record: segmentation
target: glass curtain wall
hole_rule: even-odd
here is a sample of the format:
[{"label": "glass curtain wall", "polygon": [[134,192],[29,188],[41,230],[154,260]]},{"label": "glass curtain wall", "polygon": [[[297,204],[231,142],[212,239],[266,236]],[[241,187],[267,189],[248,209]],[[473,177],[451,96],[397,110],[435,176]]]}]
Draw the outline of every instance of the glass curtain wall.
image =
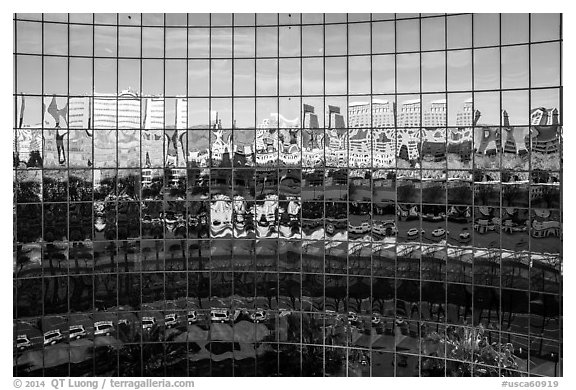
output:
[{"label": "glass curtain wall", "polygon": [[558,14],[293,14],[14,14],[13,208],[14,376],[562,376],[562,16]]}]

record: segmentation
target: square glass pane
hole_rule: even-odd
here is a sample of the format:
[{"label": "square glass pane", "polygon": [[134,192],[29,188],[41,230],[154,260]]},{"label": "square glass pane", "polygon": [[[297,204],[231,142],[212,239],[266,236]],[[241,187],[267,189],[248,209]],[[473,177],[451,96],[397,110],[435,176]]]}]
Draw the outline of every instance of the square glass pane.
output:
[{"label": "square glass pane", "polygon": [[178,13],[167,13],[169,14],[165,14],[165,20],[166,26],[186,26],[187,24],[187,16],[186,14]]},{"label": "square glass pane", "polygon": [[182,59],[183,60],[165,60],[165,96],[186,96],[187,92],[186,76],[187,64],[186,60]]},{"label": "square glass pane", "polygon": [[378,56],[372,56],[372,93],[394,93],[396,88],[395,83],[395,55],[380,55]]},{"label": "square glass pane", "polygon": [[258,27],[256,30],[256,53],[257,57],[276,57],[278,54],[278,27]]},{"label": "square glass pane", "polygon": [[433,17],[431,18],[423,18],[421,21],[421,44],[422,50],[441,50],[445,48],[445,17]]},{"label": "square glass pane", "polygon": [[456,90],[461,91],[466,91],[472,88],[472,50],[459,50],[457,51],[449,51],[447,59],[447,82],[448,90],[452,91]]},{"label": "square glass pane", "polygon": [[189,28],[188,31],[188,58],[208,58],[210,50],[210,30],[206,28]]},{"label": "square glass pane", "polygon": [[371,68],[370,56],[355,56],[353,57],[349,57],[348,68],[348,93],[353,94],[369,94],[371,91],[371,82],[370,78]]},{"label": "square glass pane", "polygon": [[324,31],[323,26],[302,26],[302,56],[319,56],[323,55],[324,51]]},{"label": "square glass pane", "polygon": [[524,43],[528,42],[530,29],[529,28],[529,14],[509,13],[503,13],[501,16],[501,29],[502,33],[501,42],[503,44],[509,44]]},{"label": "square glass pane", "polygon": [[402,20],[396,22],[396,47],[398,52],[418,51],[420,47],[420,22],[417,18],[416,20]]},{"label": "square glass pane", "polygon": [[[251,128],[255,128],[255,98],[235,98],[234,101],[234,110],[233,114],[235,126],[235,128],[242,129]],[[253,142],[245,144],[247,146],[252,147]],[[236,144],[236,137],[234,141]]]},{"label": "square glass pane", "polygon": [[474,61],[474,90],[491,89],[498,89],[500,86],[500,48],[486,48],[484,49],[478,49],[473,51]]},{"label": "square glass pane", "polygon": [[277,95],[278,73],[278,60],[274,59],[265,59],[261,60],[256,60],[256,91],[257,95],[262,96],[270,96]]},{"label": "square glass pane", "polygon": [[164,57],[164,34],[165,32],[163,28],[145,27],[142,30],[142,56],[148,58],[160,58]]},{"label": "square glass pane", "polygon": [[330,57],[325,59],[325,94],[345,94],[347,91],[347,61],[346,57]]},{"label": "square glass pane", "polygon": [[468,48],[472,46],[472,15],[459,15],[455,16],[447,16],[447,49]]},{"label": "square glass pane", "polygon": [[189,60],[188,63],[188,96],[209,96],[209,70],[210,64],[208,60]]},{"label": "square glass pane", "polygon": [[485,92],[483,93],[474,93],[474,109],[478,112],[479,118],[477,122],[478,125],[496,126],[500,126],[500,92]]},{"label": "square glass pane", "polygon": [[500,44],[500,14],[479,13],[481,14],[473,14],[474,28],[474,47],[488,46],[492,46]]},{"label": "square glass pane", "polygon": [[231,26],[232,24],[232,14],[228,13],[213,13],[209,16],[211,16],[211,25],[214,26]]},{"label": "square glass pane", "polygon": [[300,67],[300,59],[279,59],[279,95],[300,95],[300,78],[301,74]]},{"label": "square glass pane", "polygon": [[118,61],[118,94],[125,90],[139,90],[140,84],[140,60],[129,60],[123,59]]},{"label": "square glass pane", "polygon": [[324,25],[325,40],[324,45],[326,55],[343,55],[347,54],[347,32],[346,25],[340,25]]},{"label": "square glass pane", "polygon": [[383,53],[391,53],[395,52],[395,21],[388,21],[386,22],[376,22],[372,23],[372,54]]},{"label": "square glass pane", "polygon": [[529,50],[528,45],[519,46],[505,47],[501,49],[502,56],[501,60],[502,78],[502,88],[524,88],[528,87],[529,77]]},{"label": "square glass pane", "polygon": [[522,126],[528,124],[529,118],[529,94],[527,90],[522,90],[520,91],[504,91],[502,94],[502,104],[503,126],[514,125]]},{"label": "square glass pane", "polygon": [[189,13],[188,16],[188,24],[190,27],[201,26],[209,26],[210,24],[210,14],[206,13]]},{"label": "square glass pane", "polygon": [[233,69],[234,67],[233,83],[234,81],[233,91],[235,96],[253,96],[255,93],[255,61],[250,59],[251,60],[236,60],[235,58]]},{"label": "square glass pane", "polygon": [[137,27],[119,27],[118,32],[118,46],[119,44],[118,55],[121,57],[139,57],[141,48],[141,41],[140,37],[141,33],[141,29]]},{"label": "square glass pane", "polygon": [[324,15],[321,13],[303,13],[302,16],[302,23],[305,24],[322,24],[324,20]]},{"label": "square glass pane", "polygon": [[142,95],[164,95],[164,64],[163,60],[142,60]]},{"label": "square glass pane", "polygon": [[396,62],[397,70],[397,92],[401,93],[410,92],[418,92],[420,89],[420,54],[401,54],[396,56],[397,64]]},{"label": "square glass pane", "polygon": [[234,40],[233,45],[234,57],[237,58],[254,57],[255,53],[255,38],[256,32],[255,28],[251,27],[238,27],[234,29]]},{"label": "square glass pane", "polygon": [[185,58],[187,55],[187,28],[170,28],[165,30],[166,50],[166,58]]},{"label": "square glass pane", "polygon": [[94,26],[94,55],[101,57],[115,57],[117,53],[117,27],[107,26]]},{"label": "square glass pane", "polygon": [[347,20],[347,14],[343,13],[326,13],[324,16],[324,22],[327,23],[345,23]]},{"label": "square glass pane", "polygon": [[44,54],[61,55],[68,55],[68,26],[65,24],[61,24],[45,23],[43,31],[44,44],[43,49]]},{"label": "square glass pane", "polygon": [[96,58],[94,61],[94,93],[114,95],[117,90],[117,61],[112,59],[106,59]]},{"label": "square glass pane", "polygon": [[232,55],[232,28],[211,28],[211,56],[214,58],[230,58]]},{"label": "square glass pane", "polygon": [[530,23],[531,31],[530,38],[532,42],[551,40],[558,40],[561,36],[561,14],[551,13],[532,13]]},{"label": "square glass pane", "polygon": [[543,44],[536,44],[531,46],[530,56],[531,62],[530,66],[531,74],[531,87],[555,87],[560,85],[560,56],[561,49],[559,43],[545,43]]},{"label": "square glass pane", "polygon": [[234,21],[234,25],[237,26],[254,26],[255,22],[256,16],[254,13],[236,13],[233,15]]},{"label": "square glass pane", "polygon": [[164,24],[164,19],[165,15],[160,13],[144,13],[142,16],[142,25],[147,26],[163,26]]},{"label": "square glass pane", "polygon": [[321,58],[302,58],[302,93],[307,95],[310,94],[324,94],[324,60]]},{"label": "square glass pane", "polygon": [[42,23],[30,22],[16,21],[16,53],[37,54],[42,54]]},{"label": "square glass pane", "polygon": [[74,55],[93,56],[93,41],[92,37],[93,33],[93,26],[75,25],[69,25],[70,43],[70,55]]},{"label": "square glass pane", "polygon": [[445,52],[433,52],[429,53],[422,53],[421,57],[422,65],[422,92],[438,92],[446,90],[446,63]]},{"label": "square glass pane", "polygon": [[44,79],[43,92],[46,94],[57,94],[68,95],[68,63],[67,58],[57,57],[44,57]]},{"label": "square glass pane", "polygon": [[[118,16],[118,24],[120,25],[141,26],[141,14],[137,13],[119,13]],[[84,14],[90,16],[85,18],[86,23],[91,23],[92,18],[91,14]],[[71,23],[73,20],[73,16],[77,16],[79,14],[70,14]]]},{"label": "square glass pane", "polygon": [[292,57],[299,56],[301,51],[300,44],[301,35],[299,26],[283,26],[279,28],[279,57]]},{"label": "square glass pane", "polygon": [[370,54],[370,41],[369,39],[371,31],[370,30],[371,26],[370,23],[357,23],[353,24],[348,24],[348,38],[350,47],[348,53],[351,54]]}]

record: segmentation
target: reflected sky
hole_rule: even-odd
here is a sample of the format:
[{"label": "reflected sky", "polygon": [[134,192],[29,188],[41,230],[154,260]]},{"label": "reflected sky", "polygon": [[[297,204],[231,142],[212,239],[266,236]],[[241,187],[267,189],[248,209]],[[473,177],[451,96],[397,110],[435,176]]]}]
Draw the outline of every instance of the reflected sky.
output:
[{"label": "reflected sky", "polygon": [[[37,82],[42,73],[42,64],[38,57],[17,56],[17,93],[67,95],[69,83],[71,93],[81,95],[117,93],[129,87],[139,93],[181,96],[260,96],[312,94],[353,94],[434,92],[523,88],[527,88],[530,76],[535,87],[553,87],[559,85],[559,43],[533,44],[528,58],[528,15],[503,15],[503,38],[495,37],[491,23],[499,23],[500,15],[474,14],[474,45],[481,47],[502,43],[518,45],[500,48],[490,48],[384,56],[340,58],[332,56],[404,52],[442,49],[446,30],[448,49],[471,48],[471,15],[410,19],[345,25],[264,27],[164,28],[147,26],[163,25],[162,16],[146,16],[144,23],[147,27],[105,25],[92,27],[78,24],[59,24],[45,23],[43,41],[36,22],[16,21],[17,53],[98,57],[94,59],[70,58],[70,73],[66,72],[68,59],[48,58],[43,63],[44,84]],[[239,59],[255,57],[331,56],[301,59],[302,68],[297,59],[290,61],[265,60],[247,61]],[[534,25],[554,27],[557,17],[537,14],[532,16]],[[525,103],[508,99],[505,110],[522,113]],[[159,77],[164,68],[160,60],[165,57],[165,71],[170,75],[179,73],[187,66],[187,83],[183,77]],[[115,18],[98,15],[102,24],[116,24]],[[230,26],[231,20],[214,20],[213,26]],[[496,123],[493,113],[479,107],[485,117]],[[203,62],[192,59],[210,57],[228,60]],[[534,37],[541,40],[558,37],[550,34]],[[166,24],[177,26],[185,24],[183,20],[170,22]],[[135,60],[114,60],[116,56]],[[255,87],[251,85],[255,74],[257,79]],[[94,80],[89,72],[93,65]],[[137,60],[141,53],[145,60]]]},{"label": "reflected sky", "polygon": [[[14,24],[14,205],[15,373],[25,375],[29,356],[42,357],[30,367],[38,375],[89,375],[242,374],[359,376],[396,375],[553,375],[560,347],[561,227],[561,15],[554,14],[16,14]],[[493,362],[473,363],[473,357],[437,349],[469,337],[510,352],[517,360],[505,367]],[[85,357],[85,346],[116,344],[118,349],[96,348],[97,358]],[[115,334],[96,333],[97,321],[111,321]],[[137,370],[126,361],[142,362],[146,354],[167,364],[140,364]],[[62,330],[62,338],[44,344],[45,331]],[[72,327],[82,323],[87,333],[72,341]]]}]

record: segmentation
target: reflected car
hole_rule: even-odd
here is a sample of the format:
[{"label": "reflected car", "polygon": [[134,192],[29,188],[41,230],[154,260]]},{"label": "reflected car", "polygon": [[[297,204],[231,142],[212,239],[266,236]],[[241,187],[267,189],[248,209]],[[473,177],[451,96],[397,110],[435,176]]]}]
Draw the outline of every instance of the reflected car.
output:
[{"label": "reflected car", "polygon": [[23,351],[31,347],[32,345],[27,335],[17,335],[16,344],[17,348],[19,351]]},{"label": "reflected car", "polygon": [[351,233],[362,234],[367,232],[370,231],[370,224],[366,222],[364,222],[360,225],[355,225],[349,224],[349,230]]},{"label": "reflected car", "polygon": [[334,224],[330,223],[326,223],[326,233],[330,234],[330,235],[335,233],[335,228]]},{"label": "reflected car", "polygon": [[459,235],[460,240],[466,240],[470,239],[470,233],[467,228],[463,228],[460,234]]},{"label": "reflected car", "polygon": [[441,212],[437,215],[433,215],[435,214],[428,213],[422,216],[423,219],[433,222],[436,222],[445,220],[446,216],[446,213],[442,212]]},{"label": "reflected car", "polygon": [[265,311],[261,309],[259,309],[254,312],[250,314],[250,320],[253,322],[257,323],[261,322],[266,321],[267,317],[267,315]]},{"label": "reflected car", "polygon": [[79,339],[87,336],[87,332],[84,327],[84,325],[71,325],[69,328],[69,336],[70,340],[77,340]]},{"label": "reflected car", "polygon": [[386,221],[382,223],[374,223],[372,229],[373,233],[383,236],[392,236],[397,235],[398,231],[395,225],[395,222]]},{"label": "reflected car", "polygon": [[198,320],[198,316],[196,311],[194,310],[190,310],[192,311],[188,311],[187,318],[188,325],[190,325],[196,323]]},{"label": "reflected car", "polygon": [[449,235],[449,232],[442,228],[438,228],[434,230],[433,229],[432,236],[437,238],[442,237],[446,236],[444,235]]},{"label": "reflected car", "polygon": [[61,330],[58,329],[54,330],[48,331],[44,333],[44,344],[45,346],[49,345],[53,345],[63,340],[63,336],[60,331]]},{"label": "reflected car", "polygon": [[94,323],[94,330],[95,328],[94,335],[97,336],[110,336],[114,329],[112,321],[99,321]]},{"label": "reflected car", "polygon": [[165,325],[167,328],[171,328],[177,325],[178,321],[177,320],[178,317],[176,313],[165,314],[164,321]]},{"label": "reflected car", "polygon": [[352,311],[351,310],[348,314],[348,321],[349,323],[353,323],[358,321],[358,317],[356,313]]},{"label": "reflected car", "polygon": [[210,313],[210,318],[212,322],[218,322],[222,323],[227,322],[231,319],[231,316],[229,311],[225,309],[212,309]]},{"label": "reflected car", "polygon": [[156,319],[153,317],[143,317],[141,322],[142,324],[142,328],[145,330],[149,330],[153,327],[156,322]]},{"label": "reflected car", "polygon": [[425,234],[425,230],[423,229],[412,228],[407,231],[407,237],[412,239],[417,238],[419,232],[423,235]]}]

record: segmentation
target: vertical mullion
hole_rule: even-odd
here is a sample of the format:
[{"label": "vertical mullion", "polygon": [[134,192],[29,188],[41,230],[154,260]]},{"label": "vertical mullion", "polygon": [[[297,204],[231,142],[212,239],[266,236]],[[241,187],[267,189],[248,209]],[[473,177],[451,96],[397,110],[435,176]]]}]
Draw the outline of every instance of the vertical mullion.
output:
[{"label": "vertical mullion", "polygon": [[[422,157],[423,147],[423,117],[424,105],[422,91],[422,49],[421,28],[422,20],[419,13],[418,22],[418,43],[419,47],[418,56],[419,60],[418,61],[419,83],[418,98],[420,107],[419,118],[419,130],[418,128],[420,150],[419,154],[420,164],[419,162],[420,200],[420,228],[422,232],[423,190],[422,186],[423,180],[423,171],[422,167],[423,155]],[[422,302],[422,285],[423,281],[422,272],[422,265],[423,261],[422,259],[423,235],[420,233],[420,239],[417,246],[420,250],[420,256],[418,269],[419,277],[419,292],[418,290],[419,301]],[[419,361],[418,372],[420,378],[422,375],[422,357],[420,353],[418,357]],[[418,310],[418,323],[420,323],[420,310]],[[421,338],[420,330],[419,328],[417,337]]]},{"label": "vertical mullion", "polygon": [[[531,175],[532,169],[531,146],[532,140],[530,136],[531,130],[531,120],[530,116],[532,108],[532,40],[531,28],[532,20],[532,15],[531,12],[528,16],[528,88],[528,112],[523,114],[528,116],[529,151],[528,154],[528,221],[531,221],[532,211],[532,200],[530,195],[531,191]],[[527,337],[528,341],[528,346],[527,350],[528,354],[528,362],[532,354],[530,350],[530,344],[532,325],[530,320],[528,323],[528,333]],[[528,251],[530,257],[531,255],[531,244],[530,229],[528,229]],[[528,276],[528,296],[530,301],[532,300],[531,295],[531,278]],[[532,318],[532,308],[530,304],[528,304],[528,312],[529,318]],[[500,276],[500,293],[502,290],[502,270]],[[527,370],[529,375],[531,369],[530,364],[528,364]],[[504,143],[502,146],[504,152]],[[519,249],[517,246],[515,249]]]},{"label": "vertical mullion", "polygon": [[[499,105],[500,109],[499,114],[499,123],[498,132],[500,135],[500,142],[501,148],[503,151],[502,142],[502,125],[503,127],[502,119],[503,115],[502,98],[503,95],[502,90],[503,86],[502,79],[502,14],[499,14],[499,55],[500,59],[499,66]],[[502,339],[502,334],[503,333],[499,332],[498,337],[499,338],[498,342],[500,343]],[[501,152],[499,157],[500,161],[499,168],[501,170],[502,154]],[[499,232],[499,246],[501,249],[501,232]],[[500,200],[500,208],[499,212],[501,217],[502,210],[501,199]],[[499,305],[499,311],[501,307],[501,298],[500,296]],[[473,282],[475,282],[474,272],[473,272],[472,276],[473,278]],[[499,367],[499,373],[502,373],[501,367]],[[472,307],[473,305],[473,311],[475,305],[473,300]],[[473,298],[475,298],[475,294],[473,290]],[[474,283],[473,287],[475,288],[475,283]],[[500,189],[501,191],[501,184]]]},{"label": "vertical mullion", "polygon": [[[280,68],[280,29],[279,25],[280,21],[280,15],[279,12],[276,16],[277,43],[276,52],[277,71],[276,76],[276,100],[277,122],[276,126],[277,152],[275,167],[273,169],[273,173],[275,173],[276,179],[276,186],[277,202],[276,207],[278,208],[280,203],[279,188],[280,145],[280,96],[279,98],[280,90],[279,82]],[[279,266],[279,243],[285,240],[280,240],[279,222],[280,222],[278,217],[276,229],[278,235],[275,237],[276,243],[276,254],[275,265],[277,289],[276,299],[277,299],[280,291],[280,275],[281,277]],[[278,333],[276,335],[277,339],[276,344],[278,345],[277,366],[277,373],[280,374],[280,339]],[[278,310],[277,306],[276,319],[276,323],[279,324]],[[284,271],[283,276],[286,277],[287,275]]]},{"label": "vertical mullion", "polygon": [[[44,59],[45,55],[45,47],[44,43],[45,37],[45,25],[44,14],[42,14],[41,21],[42,28],[41,31],[41,84],[41,94],[42,110],[41,121],[42,141],[45,139],[45,124],[44,117],[45,113],[44,106],[44,95],[45,63]],[[43,193],[42,192],[41,201],[41,234],[42,232],[41,240],[44,241],[45,234],[44,223],[44,218],[45,210]],[[44,161],[45,161],[44,142],[42,142],[40,146],[42,155],[41,176],[42,187],[43,186],[44,170],[45,166]],[[44,320],[46,311],[45,302],[45,293],[44,288],[42,288],[41,298],[42,312],[42,317]],[[44,347],[42,347],[43,352],[42,355],[42,372],[44,376],[45,359]],[[42,264],[41,278],[42,286],[43,286],[45,277],[44,272],[44,267]],[[42,255],[44,251],[44,244],[41,248]]]},{"label": "vertical mullion", "polygon": [[[448,163],[448,137],[451,133],[449,124],[449,117],[450,109],[448,97],[448,84],[447,69],[448,65],[447,58],[447,40],[444,47],[445,53],[445,83],[444,87],[445,109],[445,116],[444,120],[445,126],[445,131],[444,144],[446,160],[444,165],[447,173],[445,179],[445,215],[448,216],[448,207],[449,203],[448,190],[448,185],[450,173],[450,167]],[[444,273],[444,299],[443,301],[444,307],[448,308],[448,257],[448,219],[447,216],[444,222],[446,233],[446,244],[443,246],[446,254],[446,261]],[[446,346],[444,352],[444,371],[446,377],[448,370],[447,366],[448,362],[446,355]],[[447,21],[446,16],[443,17],[445,34],[447,34]],[[446,329],[444,329],[444,337],[446,337]],[[445,318],[445,322],[448,323],[447,318]],[[473,24],[470,29],[473,31]],[[473,99],[473,92],[472,94],[472,101]],[[422,35],[422,29],[421,31],[421,37]],[[472,78],[473,76],[473,70],[472,72]]]},{"label": "vertical mullion", "polygon": [[[326,158],[326,119],[325,115],[326,107],[326,50],[326,15],[324,12],[323,17],[323,21],[322,28],[323,32],[322,36],[323,42],[322,50],[323,68],[323,93],[322,97],[323,135],[323,142],[324,164],[325,169],[323,183],[325,188],[326,174],[329,170]],[[325,292],[326,288],[325,283],[326,285],[326,251],[324,251],[324,292],[323,290],[324,309],[326,312],[326,296]],[[326,339],[323,335],[323,376],[326,377]],[[326,195],[324,190],[323,207],[324,225],[326,218]],[[326,244],[326,232],[324,227],[324,244]],[[326,316],[323,317],[324,324],[326,320]],[[324,326],[324,332],[326,331]]]},{"label": "vertical mullion", "polygon": [[[563,14],[560,12],[559,41],[559,62],[560,66],[559,73],[559,86],[560,84],[559,92],[559,121],[560,125],[558,137],[559,137],[559,147],[560,169],[560,221],[563,221],[563,199],[564,201],[563,192],[564,186],[563,163],[563,118],[564,114],[563,109],[563,60],[563,30]],[[560,341],[558,355],[556,359],[560,362],[560,357],[563,356],[564,347],[562,342]],[[563,294],[560,292],[559,297],[561,312],[563,311]],[[559,257],[560,263],[560,267],[562,267],[563,261],[563,249],[561,248]],[[559,291],[563,292],[563,278],[559,277]],[[564,331],[563,326],[559,326],[560,330],[560,340],[563,340]],[[555,369],[555,374],[562,376],[563,374],[563,366],[559,364],[560,370],[557,374]],[[561,238],[564,236],[561,233]]]},{"label": "vertical mullion", "polygon": [[[349,31],[350,27],[349,20],[349,15],[347,12],[346,17],[346,103],[344,108],[346,112],[343,118],[346,118],[345,126],[346,154],[346,172],[347,180],[346,187],[347,191],[346,198],[347,218],[350,219],[350,202],[351,202],[348,191],[350,171],[350,151],[349,147],[350,143],[349,134],[348,110],[349,100],[349,70],[350,66],[349,45]],[[346,269],[347,267],[346,276],[346,292],[344,306],[347,309],[349,298],[350,271],[349,267],[350,259],[350,255],[348,251],[350,241],[348,224],[347,222],[346,231]],[[345,376],[348,377],[349,359],[349,354],[350,350],[348,344],[348,336],[349,330],[346,330],[346,336],[345,371]]]},{"label": "vertical mullion", "polygon": [[[91,39],[92,53],[91,60],[92,72],[91,95],[89,98],[89,111],[90,119],[87,127],[92,128],[92,137],[91,148],[92,164],[90,168],[92,174],[91,176],[92,184],[94,184],[95,163],[94,154],[95,151],[94,142],[96,135],[94,123],[94,107],[95,85],[95,14],[92,14],[92,32]],[[94,185],[92,185],[92,192],[91,211],[92,219],[91,223],[92,253],[93,267],[95,258],[94,247],[95,230],[94,217]],[[96,287],[95,289],[96,277],[94,272],[90,275],[92,282],[92,299],[91,310],[92,318],[94,318],[95,309]],[[96,372],[96,360],[94,359],[92,366],[93,376]]]},{"label": "vertical mullion", "polygon": [[[163,174],[164,188],[166,189],[168,186],[172,177],[172,169],[168,164],[168,149],[170,140],[167,136],[166,107],[167,102],[166,95],[166,48],[167,44],[166,35],[167,30],[166,17],[166,12],[163,15],[163,25],[162,29],[163,37],[163,53],[162,84],[163,92],[162,96],[163,106],[163,119],[162,123],[163,129],[162,135],[163,141]],[[163,303],[162,308],[166,309],[166,281],[167,277],[166,256],[167,252],[166,231],[165,226],[163,227],[162,242],[164,253],[163,265],[161,278],[162,278]],[[162,202],[163,216],[165,220],[169,202],[168,204],[163,195]],[[176,119],[177,114],[175,111],[174,115]],[[173,168],[177,168],[177,162]],[[176,150],[176,161],[177,159],[177,148]],[[176,132],[176,125],[173,131]],[[168,102],[172,101],[169,97]]]},{"label": "vertical mullion", "polygon": [[[184,218],[186,222],[186,230],[184,242],[186,246],[185,251],[186,258],[184,260],[186,266],[183,271],[186,275],[186,296],[190,297],[190,285],[189,281],[190,277],[188,268],[189,266],[190,255],[189,250],[189,240],[188,229],[189,201],[187,200],[188,182],[188,172],[189,166],[188,162],[189,152],[188,154],[189,137],[191,133],[189,129],[189,93],[189,32],[190,18],[188,12],[186,15],[186,57],[185,61],[186,67],[186,91],[185,96],[186,118],[185,131],[186,147],[185,151],[182,141],[180,142],[183,150],[185,169],[185,191]],[[190,359],[186,359],[186,376],[190,376]],[[188,321],[188,305],[186,305],[186,321]],[[186,344],[186,351],[188,355],[189,344],[187,339]]]},{"label": "vertical mullion", "polygon": [[[374,168],[374,129],[373,104],[374,98],[373,75],[373,15],[371,12],[369,17],[370,23],[369,33],[370,73],[370,92],[368,108],[369,108],[370,125],[368,131],[370,135],[370,143],[369,147],[370,155],[370,163],[369,167],[370,177],[370,213],[372,218],[371,225],[373,230],[374,222],[374,197],[373,184],[376,171]],[[370,314],[372,319],[374,315],[373,310],[373,305],[374,301],[373,296],[374,274],[374,270],[372,258],[373,248],[373,241],[372,230],[369,245],[370,245],[370,278],[369,276],[370,285],[369,289],[370,293]],[[370,365],[369,370],[369,376],[372,377],[372,363],[373,359],[372,354],[373,348],[370,342],[368,353]]]},{"label": "vertical mullion", "polygon": [[[18,91],[18,57],[17,53],[19,52],[18,37],[17,31],[18,27],[17,14],[14,12],[13,17],[14,39],[13,46],[15,54],[14,55],[14,76],[12,101],[14,102],[13,121],[13,134],[14,138],[13,147],[13,157],[15,153],[18,156],[18,133],[17,129],[21,127],[17,112],[18,100],[17,101]],[[19,235],[18,232],[18,206],[16,203],[16,207],[13,207],[13,221],[15,228],[12,239],[13,251],[15,246],[17,252],[18,250]],[[14,319],[19,319],[18,306],[18,280],[17,278],[13,284],[13,299],[17,305],[13,305],[14,309],[13,315]],[[19,156],[18,161],[15,165],[13,161],[13,174],[15,179],[14,186],[16,191],[18,191]],[[14,272],[14,275],[20,276],[19,273]],[[21,94],[23,101],[25,96]],[[14,198],[17,203],[17,196]],[[18,374],[18,369],[15,370]]]},{"label": "vertical mullion", "polygon": [[[232,190],[232,196],[229,203],[232,205],[232,210],[234,210],[234,157],[236,154],[234,150],[234,129],[236,126],[234,125],[236,116],[234,110],[234,18],[235,14],[232,12],[232,27],[230,27],[231,40],[232,70],[231,85],[230,87],[232,92],[231,103],[231,109],[230,116],[232,121],[230,133],[230,145],[232,145],[232,150],[228,149],[230,154],[230,187]],[[234,224],[235,224],[234,217],[232,217],[232,236],[230,239],[230,250],[232,254],[230,261],[230,267],[228,270],[232,276],[231,280],[232,286],[232,295],[234,295],[234,287],[235,283],[234,272],[234,231],[235,233]],[[232,351],[232,376],[234,376],[234,351]],[[232,326],[232,338],[234,341],[234,326]],[[229,312],[234,313],[235,308],[231,307]]]},{"label": "vertical mullion", "polygon": [[[67,107],[69,107],[70,95],[70,22],[69,14],[67,14],[67,22],[66,27],[67,39],[67,72],[66,76],[67,86],[67,93],[66,97]],[[67,154],[67,166],[66,170],[68,183],[70,183],[70,171],[69,167],[70,163],[70,137],[69,114],[65,119],[66,121],[67,143],[64,152],[65,157]],[[69,187],[66,192],[67,217],[66,220],[66,231],[68,239],[68,259],[69,261],[70,246],[75,244],[71,242],[70,231],[70,204]],[[66,270],[67,272],[67,281],[66,285],[68,290],[70,285],[69,263]],[[67,312],[70,313],[70,294],[68,293],[66,298],[67,308]],[[70,364],[68,364],[68,374],[71,375],[70,370]],[[70,356],[71,351],[69,347],[68,352],[68,358]]]},{"label": "vertical mullion", "polygon": [[[140,14],[140,35],[139,68],[139,90],[140,94],[139,98],[140,106],[140,122],[141,128],[139,132],[140,134],[140,157],[139,164],[142,169],[143,141],[142,143],[143,133],[147,130],[141,129],[146,126],[143,120],[143,116],[145,117],[145,112],[143,113],[144,104],[143,103],[144,96],[143,95],[143,45],[143,14]],[[142,304],[143,272],[144,267],[141,266],[138,274],[139,278],[140,293],[139,296],[139,309],[142,310]],[[139,343],[141,359],[140,366],[140,372],[143,372],[142,366],[143,356],[143,339],[142,334],[140,334]],[[142,219],[142,208],[140,208],[140,216]],[[142,238],[142,224],[140,224],[141,236]],[[143,171],[140,168],[140,173]],[[142,245],[140,245],[141,249],[142,251]]]},{"label": "vertical mullion", "polygon": [[[256,188],[258,167],[257,158],[256,138],[257,126],[258,126],[257,119],[258,106],[257,105],[258,101],[256,96],[257,86],[257,56],[258,20],[258,14],[254,13],[254,18],[254,88],[253,92],[254,96],[254,131],[252,139],[254,170],[254,177],[253,188],[255,193],[254,200],[254,216],[253,216],[255,228],[257,223],[256,218],[257,214],[256,212],[258,203],[256,195]],[[256,267],[257,262],[256,255],[256,245],[258,242],[258,237],[255,233],[256,238],[253,239],[254,246],[254,250],[251,254],[252,258],[252,267],[251,272],[253,273],[254,287],[252,291],[254,295],[254,309],[256,309],[256,299],[257,285],[258,281]],[[256,357],[255,371],[258,372],[258,357]]]},{"label": "vertical mullion", "polygon": [[[212,12],[209,15],[209,76],[209,112],[208,131],[209,135],[208,140],[209,149],[210,149],[208,161],[209,161],[208,168],[209,172],[208,179],[209,188],[208,207],[211,207],[212,194],[211,171],[213,169],[211,148],[212,144],[212,100],[212,33]],[[208,285],[210,297],[212,293],[212,266],[208,271]],[[210,249],[214,242],[214,240],[210,231],[211,221],[211,212],[210,217],[207,222],[209,227],[208,229],[209,233],[208,239]],[[210,356],[209,369],[210,376],[212,376],[212,347],[209,351]],[[209,341],[212,340],[211,328],[208,332]],[[211,250],[208,254],[209,258],[209,264],[211,264]],[[215,127],[217,127],[217,123],[215,123]]]},{"label": "vertical mullion", "polygon": [[[118,54],[119,46],[119,14],[116,13],[115,39],[116,45],[115,63],[116,77],[116,89],[115,93],[116,113],[115,117],[116,119],[116,127],[114,132],[116,139],[116,175],[115,179],[116,183],[115,205],[116,225],[116,231],[114,245],[112,246],[114,251],[117,251],[119,244],[118,226],[119,212],[118,214],[119,207],[118,186],[120,178],[120,172],[123,172],[120,168],[120,156],[118,139],[119,141],[119,98],[120,94],[119,88],[120,84],[119,77],[119,52]],[[115,269],[111,269],[116,280],[116,293],[115,302],[118,306],[119,297],[118,297],[120,285],[119,267],[117,261],[116,264]],[[116,331],[118,331],[118,312],[113,313],[114,319],[114,324],[116,327]],[[116,351],[116,365],[118,371],[119,369],[119,353]]]},{"label": "vertical mullion", "polygon": [[[300,376],[304,376],[303,357],[304,346],[303,331],[303,302],[302,304],[304,278],[303,255],[304,242],[302,234],[302,205],[303,207],[302,191],[300,191],[300,270],[300,320],[300,337],[299,341],[300,347]],[[300,121],[300,168],[299,166],[301,183],[303,178],[304,173],[302,168],[303,162],[303,142],[304,124],[303,107],[302,86],[303,60],[302,37],[303,33],[302,20],[302,14],[300,14],[299,29],[299,62],[300,66],[299,79],[299,94],[298,98]]]},{"label": "vertical mullion", "polygon": [[[393,107],[395,127],[394,130],[395,135],[394,139],[395,159],[395,181],[396,185],[395,192],[395,205],[398,206],[398,160],[399,156],[398,141],[398,84],[398,60],[397,47],[398,43],[397,32],[397,14],[394,14],[393,24],[394,22],[394,84],[395,82],[394,91],[395,101]],[[395,317],[397,317],[396,310],[397,312],[397,279],[398,247],[398,243],[396,243],[395,250],[395,266],[394,289],[394,305]],[[393,356],[394,372],[394,377],[397,376],[396,368],[398,359],[396,349],[396,345],[394,344]],[[400,221],[400,217],[396,213],[397,223]]]}]

